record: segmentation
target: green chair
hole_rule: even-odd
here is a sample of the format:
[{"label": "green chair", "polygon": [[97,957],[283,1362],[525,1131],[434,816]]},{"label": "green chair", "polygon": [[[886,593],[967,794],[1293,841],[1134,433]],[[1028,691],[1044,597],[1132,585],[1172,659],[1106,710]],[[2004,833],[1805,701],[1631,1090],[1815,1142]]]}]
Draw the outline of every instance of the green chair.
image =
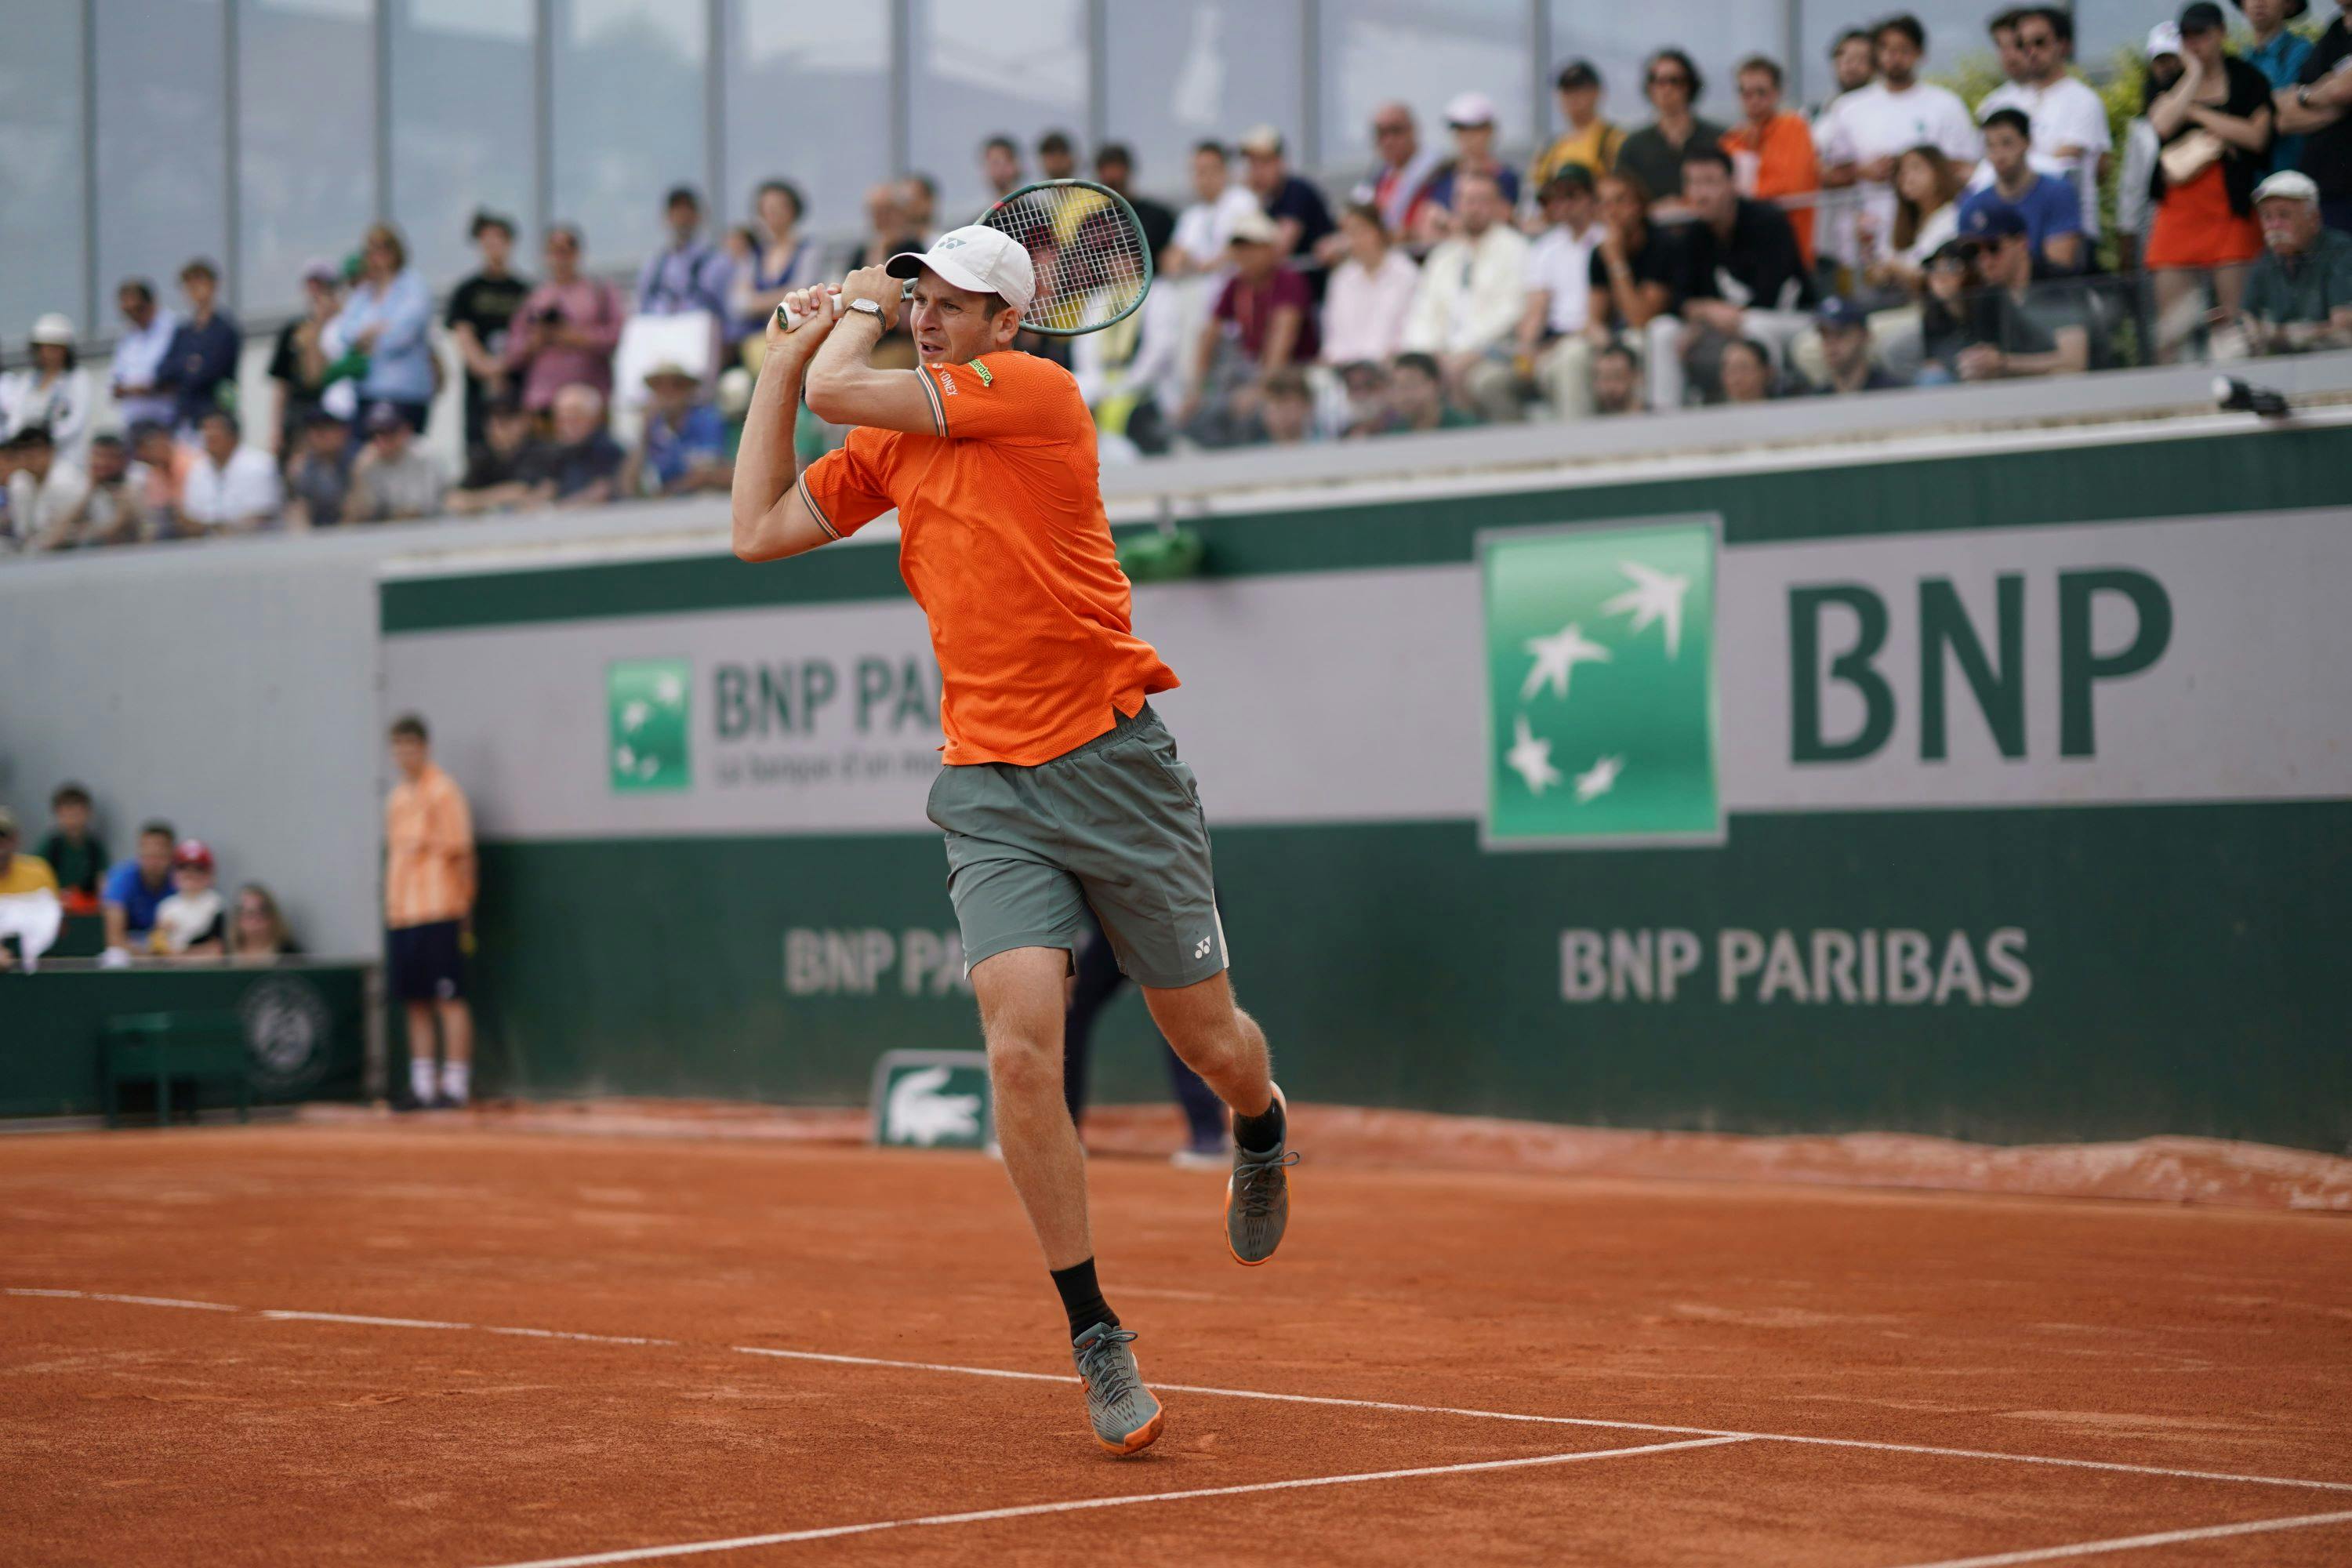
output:
[{"label": "green chair", "polygon": [[107,1126],[119,1126],[120,1087],[125,1080],[152,1081],[156,1090],[156,1124],[169,1123],[171,1083],[178,1079],[194,1083],[199,1104],[205,1083],[227,1084],[235,1089],[240,1121],[249,1121],[253,1097],[248,1053],[242,1017],[232,1011],[190,1011],[118,1016],[106,1020],[100,1030],[101,1095]]}]

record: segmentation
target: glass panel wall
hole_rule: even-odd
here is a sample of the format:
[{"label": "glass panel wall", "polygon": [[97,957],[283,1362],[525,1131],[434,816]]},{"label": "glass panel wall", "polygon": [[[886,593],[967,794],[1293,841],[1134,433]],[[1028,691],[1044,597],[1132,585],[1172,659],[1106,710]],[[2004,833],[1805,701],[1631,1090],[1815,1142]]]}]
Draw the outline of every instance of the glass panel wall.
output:
[{"label": "glass panel wall", "polygon": [[869,185],[893,176],[890,8],[877,4],[813,8],[798,0],[725,0],[725,130],[721,188],[713,205],[732,224],[750,220],[754,185],[772,175],[788,178],[808,201],[804,222],[814,232],[835,235],[856,232],[862,225],[862,197]]},{"label": "glass panel wall", "polygon": [[665,244],[663,194],[677,184],[691,185],[709,199],[705,70],[709,39],[706,7],[676,0],[557,0],[553,9],[551,219],[575,224],[584,231],[586,266],[599,272],[634,266]]},{"label": "glass panel wall", "polygon": [[32,319],[47,310],[67,311],[85,337],[104,325],[92,321],[87,290],[84,111],[83,6],[54,3],[11,11],[5,48],[0,48],[0,351],[12,365],[19,362]]},{"label": "glass panel wall", "polygon": [[1327,0],[1320,9],[1322,166],[1336,173],[1362,173],[1373,164],[1370,124],[1376,107],[1389,100],[1401,100],[1414,109],[1424,145],[1446,146],[1444,108],[1456,95],[1475,89],[1492,99],[1497,113],[1497,150],[1514,161],[1524,159],[1533,143],[1533,7],[1520,0]]},{"label": "glass panel wall", "polygon": [[536,254],[537,105],[534,0],[384,0],[389,6],[391,184],[389,205],[416,263],[437,289],[446,289],[473,268],[467,236],[472,214],[485,208],[518,223],[519,265],[531,270]]},{"label": "glass panel wall", "polygon": [[376,40],[373,0],[238,0],[236,46],[238,220],[237,267],[230,298],[244,314],[292,310],[300,304],[300,267],[312,256],[335,260],[358,248],[362,232],[377,212],[375,143]]},{"label": "glass panel wall", "polygon": [[912,166],[933,176],[940,189],[940,222],[947,226],[965,221],[981,206],[986,189],[979,164],[979,143],[991,134],[1008,134],[1020,144],[1024,174],[1035,177],[1034,144],[1049,129],[1064,130],[1083,142],[1088,121],[1089,71],[1087,6],[1083,0],[999,0],[984,6],[967,0],[914,0],[908,143]]},{"label": "glass panel wall", "polygon": [[125,277],[142,276],[152,281],[162,300],[176,304],[176,275],[186,259],[201,255],[224,265],[230,237],[226,164],[226,32],[223,0],[94,0],[98,121],[95,195],[98,205],[98,268],[103,331],[120,329],[113,304],[114,285]]},{"label": "glass panel wall", "polygon": [[[1199,0],[1186,5],[1112,5],[1105,14],[1105,120],[1110,138],[1128,143],[1137,158],[1136,188],[1178,205],[1191,198],[1187,175],[1191,146],[1211,137],[1229,142],[1254,124],[1271,123],[1297,148],[1305,129],[1303,68],[1303,6],[1299,0]],[[1342,156],[1350,161],[1361,156],[1361,126]]]}]

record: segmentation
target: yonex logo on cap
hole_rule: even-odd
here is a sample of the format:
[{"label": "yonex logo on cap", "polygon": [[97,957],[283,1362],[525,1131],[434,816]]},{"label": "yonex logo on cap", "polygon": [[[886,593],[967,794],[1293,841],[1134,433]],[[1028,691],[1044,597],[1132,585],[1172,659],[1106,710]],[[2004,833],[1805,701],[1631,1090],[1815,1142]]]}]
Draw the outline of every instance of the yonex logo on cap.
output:
[{"label": "yonex logo on cap", "polygon": [[943,239],[932,247],[936,251],[942,251],[961,247],[968,242],[959,237],[949,237]]}]

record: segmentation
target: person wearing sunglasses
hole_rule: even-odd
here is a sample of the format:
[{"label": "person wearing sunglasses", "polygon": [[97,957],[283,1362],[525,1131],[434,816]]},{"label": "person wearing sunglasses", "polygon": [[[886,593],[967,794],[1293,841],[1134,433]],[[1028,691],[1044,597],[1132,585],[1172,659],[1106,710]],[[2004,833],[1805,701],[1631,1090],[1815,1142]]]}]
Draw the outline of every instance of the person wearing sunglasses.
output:
[{"label": "person wearing sunglasses", "polygon": [[1654,214],[1662,216],[1680,216],[1683,157],[1689,148],[1719,146],[1727,128],[1696,115],[1694,107],[1704,92],[1704,79],[1690,57],[1679,48],[1667,47],[1651,56],[1645,72],[1646,92],[1656,117],[1652,123],[1628,134],[1618,153],[1618,168],[1635,176],[1651,195]]}]

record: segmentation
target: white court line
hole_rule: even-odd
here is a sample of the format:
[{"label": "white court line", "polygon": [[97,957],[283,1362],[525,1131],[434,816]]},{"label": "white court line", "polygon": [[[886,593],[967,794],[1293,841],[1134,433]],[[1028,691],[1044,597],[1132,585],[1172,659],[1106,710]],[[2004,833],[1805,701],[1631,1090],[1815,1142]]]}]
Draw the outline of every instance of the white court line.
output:
[{"label": "white court line", "polygon": [[1913,1568],[1999,1568],[2076,1557],[2335,1523],[2352,1522],[2352,1510],[2190,1529],[1937,1562],[1909,1566]]},{"label": "white court line", "polygon": [[259,1315],[271,1320],[318,1321],[362,1325],[453,1331],[470,1331],[478,1326],[466,1323],[385,1317],[284,1310],[259,1310]]},{"label": "white court line", "polygon": [[[1153,1382],[1156,1391],[1420,1415],[1433,1415],[1602,1429],[1754,1440],[1937,1457],[1995,1460],[2181,1479],[2352,1491],[2352,1483],[2218,1472],[2009,1452],[1857,1439],[1707,1428],[1685,1426],[1507,1412],[1480,1409]],[[792,1360],[1065,1384],[1077,1383],[1076,1375],[1017,1371],[736,1345],[730,1349],[745,1353]]]},{"label": "white court line", "polygon": [[[1313,1405],[1713,1438],[1764,1441],[1805,1446],[2054,1467],[2174,1479],[2352,1492],[2352,1482],[2202,1470],[2012,1452],[1863,1439],[1736,1430],[1219,1387],[1154,1383],[1158,1391]],[[1078,1382],[1075,1375],[750,1346],[730,1346],[730,1352],[786,1360],[1069,1384]],[[467,1330],[478,1326],[432,1321],[258,1309],[260,1316],[275,1319],[440,1330]],[[89,1300],[108,1299],[79,1291],[7,1287],[8,1295]],[[679,1342],[646,1339],[646,1345],[677,1345]],[[480,1331],[534,1332],[527,1330],[493,1329]],[[634,1342],[615,1335],[610,1342]]]},{"label": "white court line", "polygon": [[638,1346],[675,1346],[678,1342],[664,1339],[632,1336],[615,1336],[535,1328],[489,1326],[483,1331],[497,1334]]},{"label": "white court line", "polygon": [[1715,1437],[1622,1448],[1355,1473],[1155,1493],[1101,1497],[616,1551],[499,1565],[502,1568],[578,1568],[740,1550],[909,1528],[959,1525],[1162,1502],[1367,1483],[1376,1481],[1534,1468],[1716,1447],[1746,1439]]},{"label": "white court line", "polygon": [[182,1299],[62,1289],[23,1288],[10,1288],[4,1293],[16,1296],[95,1300],[137,1305],[223,1311],[236,1313],[246,1310],[236,1305]]}]

